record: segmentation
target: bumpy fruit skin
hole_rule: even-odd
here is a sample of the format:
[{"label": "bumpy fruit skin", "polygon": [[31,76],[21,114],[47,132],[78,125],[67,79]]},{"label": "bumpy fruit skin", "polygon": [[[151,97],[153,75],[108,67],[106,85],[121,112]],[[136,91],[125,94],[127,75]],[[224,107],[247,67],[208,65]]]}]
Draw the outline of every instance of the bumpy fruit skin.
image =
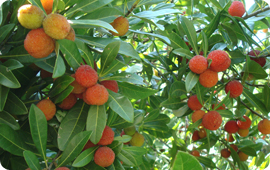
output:
[{"label": "bumpy fruit skin", "polygon": [[114,161],[115,157],[115,154],[112,149],[106,146],[102,147],[101,147],[96,150],[94,157],[94,162],[98,165],[102,167],[107,167],[111,165]]},{"label": "bumpy fruit skin", "polygon": [[250,118],[245,115],[243,117],[246,121],[237,120],[237,126],[241,129],[248,129],[251,125],[252,122],[251,122]]},{"label": "bumpy fruit skin", "polygon": [[87,89],[84,93],[85,94],[84,101],[86,101],[87,104],[94,105],[101,105],[105,104],[108,100],[109,93],[108,92],[106,88],[102,85],[97,84],[93,86],[88,88]]},{"label": "bumpy fruit skin", "polygon": [[199,151],[195,150],[191,152],[192,155],[197,157],[201,156],[200,155]]},{"label": "bumpy fruit skin", "polygon": [[231,149],[232,148],[237,152],[238,151],[238,147],[236,145],[232,144],[230,144]]},{"label": "bumpy fruit skin", "polygon": [[76,36],[75,33],[74,29],[71,27],[69,32],[67,36],[64,38],[72,41],[75,41]]},{"label": "bumpy fruit skin", "polygon": [[270,121],[268,119],[264,119],[260,121],[258,125],[258,130],[263,134],[270,134]]},{"label": "bumpy fruit skin", "polygon": [[125,128],[124,131],[125,134],[131,136],[135,134],[136,130],[135,126],[132,126]]},{"label": "bumpy fruit skin", "polygon": [[56,112],[56,107],[54,103],[49,99],[44,99],[40,101],[36,106],[43,112],[45,116],[47,121],[51,119],[52,119]]},{"label": "bumpy fruit skin", "polygon": [[134,135],[133,135],[131,140],[130,141],[130,145],[135,146],[141,147],[144,143],[144,136],[141,134],[137,132],[136,131]]},{"label": "bumpy fruit skin", "polygon": [[221,156],[225,158],[226,158],[230,157],[231,153],[228,149],[225,148],[221,150]]},{"label": "bumpy fruit skin", "polygon": [[197,55],[193,57],[189,62],[189,67],[191,71],[197,74],[201,74],[202,73],[206,70],[208,66],[207,59],[204,57],[200,55]]},{"label": "bumpy fruit skin", "polygon": [[70,25],[65,17],[59,14],[49,14],[43,21],[43,27],[46,34],[55,39],[64,39],[68,34],[70,30]]},{"label": "bumpy fruit skin", "polygon": [[97,144],[100,145],[108,145],[112,143],[114,139],[114,131],[109,126],[105,126],[105,128],[102,134],[102,136],[100,140]]},{"label": "bumpy fruit skin", "polygon": [[200,139],[199,133],[197,132],[200,132],[196,130],[193,132],[192,139],[194,141],[196,141]]},{"label": "bumpy fruit skin", "polygon": [[54,170],[71,170],[69,168],[65,167],[60,167],[58,168]]},{"label": "bumpy fruit skin", "polygon": [[231,60],[229,56],[225,51],[219,50],[215,50],[211,52],[208,55],[207,60],[211,59],[212,61],[210,65],[210,69],[213,71],[218,72],[224,71],[230,66],[231,62]]},{"label": "bumpy fruit skin", "polygon": [[216,85],[218,81],[218,73],[209,69],[208,69],[205,71],[201,74],[200,73],[199,80],[200,84],[205,87],[208,88],[210,88]]},{"label": "bumpy fruit skin", "polygon": [[229,133],[236,133],[239,129],[238,125],[237,127],[237,122],[233,120],[229,121],[225,124],[224,128],[226,132],[227,131]]},{"label": "bumpy fruit skin", "polygon": [[44,32],[43,28],[37,28],[39,29],[34,29],[29,32],[26,37],[24,41],[24,47],[26,50],[32,57],[37,58],[42,58],[46,57],[51,53],[52,53],[55,47],[55,43],[53,39]]},{"label": "bumpy fruit skin", "polygon": [[214,111],[210,111],[204,115],[202,119],[202,123],[205,128],[211,130],[217,130],[220,126],[222,122],[222,118],[220,114],[218,112]]},{"label": "bumpy fruit skin", "polygon": [[27,4],[22,6],[18,9],[18,15],[17,13],[18,20],[22,26],[28,29],[36,29],[42,26],[42,22],[45,16],[42,10],[36,6],[29,4]]},{"label": "bumpy fruit skin", "polygon": [[233,1],[231,5],[228,10],[228,11],[231,16],[236,16],[241,17],[243,16],[245,12],[245,8],[242,2],[238,1],[234,1],[234,3]]},{"label": "bumpy fruit skin", "polygon": [[89,139],[88,142],[87,142],[82,150],[83,151],[89,148],[97,146],[98,145],[93,144]]},{"label": "bumpy fruit skin", "polygon": [[[266,59],[264,58],[249,58],[252,60],[256,62],[260,65],[261,65],[262,68],[266,63]],[[258,56],[259,55],[261,51],[257,50],[255,50],[255,53],[253,50],[249,52],[248,55],[253,56]]]},{"label": "bumpy fruit skin", "polygon": [[199,110],[203,107],[202,106],[197,97],[197,95],[192,95],[194,96],[189,97],[188,102],[187,101],[188,107],[192,110]]},{"label": "bumpy fruit skin", "polygon": [[49,14],[52,12],[53,4],[53,0],[40,0],[44,9],[48,15]]},{"label": "bumpy fruit skin", "polygon": [[75,96],[79,99],[83,99],[83,93],[79,93],[81,94],[75,94]]},{"label": "bumpy fruit skin", "polygon": [[86,89],[87,88],[79,84],[76,80],[75,75],[76,74],[72,74],[71,77],[75,78],[75,79],[70,85],[74,87],[72,91],[72,93],[76,94],[80,94],[84,92]]},{"label": "bumpy fruit skin", "polygon": [[200,132],[199,130],[198,134],[201,139],[206,137],[207,136],[207,132],[206,132],[205,128],[201,127],[203,128],[200,128]]},{"label": "bumpy fruit skin", "polygon": [[[192,115],[191,119],[192,117],[192,122],[194,123],[200,119],[205,115],[205,112],[201,110],[196,110]],[[199,124],[202,125],[202,124],[203,123]]]},{"label": "bumpy fruit skin", "polygon": [[81,85],[88,88],[89,87],[93,86],[97,83],[98,79],[98,75],[97,73],[91,66],[87,65],[82,65],[76,70],[75,75],[76,81]]},{"label": "bumpy fruit skin", "polygon": [[104,86],[106,88],[116,93],[119,91],[117,90],[119,90],[117,81],[113,80],[103,80],[105,81],[101,81],[100,84]]},{"label": "bumpy fruit skin", "polygon": [[233,80],[226,84],[225,89],[226,95],[230,90],[230,96],[231,98],[235,98],[241,95],[243,91],[243,85],[239,82],[235,80]]},{"label": "bumpy fruit skin", "polygon": [[76,103],[77,101],[77,97],[72,93],[70,93],[62,102],[60,105],[57,106],[61,108],[61,109],[68,110],[72,108]]},{"label": "bumpy fruit skin", "polygon": [[245,137],[248,136],[249,132],[249,129],[240,129],[239,128],[238,133],[241,137]]},{"label": "bumpy fruit skin", "polygon": [[129,23],[126,17],[125,19],[123,16],[121,16],[117,18],[111,23],[110,23],[113,27],[116,31],[117,30],[118,33],[117,33],[110,31],[113,35],[117,36],[121,36],[125,35],[128,31],[129,27]]},{"label": "bumpy fruit skin", "polygon": [[240,159],[240,161],[246,161],[248,159],[248,155],[244,153],[241,151],[240,152],[239,150],[238,155]]}]

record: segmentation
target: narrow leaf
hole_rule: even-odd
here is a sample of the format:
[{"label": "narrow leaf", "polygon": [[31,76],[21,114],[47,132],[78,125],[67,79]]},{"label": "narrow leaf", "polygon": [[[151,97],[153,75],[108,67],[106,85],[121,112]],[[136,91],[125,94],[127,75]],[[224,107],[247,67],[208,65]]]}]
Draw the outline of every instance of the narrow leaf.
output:
[{"label": "narrow leaf", "polygon": [[27,164],[31,170],[40,170],[41,168],[40,163],[39,165],[39,161],[37,157],[33,152],[27,150],[23,152],[23,155],[27,163]]},{"label": "narrow leaf", "polygon": [[82,167],[86,165],[93,159],[94,155],[95,152],[98,147],[93,147],[89,148],[82,152],[75,160],[72,165],[74,167]]},{"label": "narrow leaf", "polygon": [[1,123],[5,124],[9,126],[13,129],[15,130],[19,130],[20,129],[20,125],[19,124],[14,117],[7,112],[6,111],[2,111],[1,113],[0,111],[0,123]]},{"label": "narrow leaf", "polygon": [[193,156],[188,153],[182,151],[178,151],[178,152],[172,165],[172,170],[188,170],[186,169],[191,170],[203,170],[203,169],[198,160]]},{"label": "narrow leaf", "polygon": [[0,111],[3,111],[4,107],[6,103],[9,91],[9,88],[4,86],[0,85]]},{"label": "narrow leaf", "polygon": [[190,92],[196,84],[197,83],[199,79],[199,75],[196,74],[191,71],[190,71],[187,76],[186,79],[185,85],[187,93],[188,92]]}]

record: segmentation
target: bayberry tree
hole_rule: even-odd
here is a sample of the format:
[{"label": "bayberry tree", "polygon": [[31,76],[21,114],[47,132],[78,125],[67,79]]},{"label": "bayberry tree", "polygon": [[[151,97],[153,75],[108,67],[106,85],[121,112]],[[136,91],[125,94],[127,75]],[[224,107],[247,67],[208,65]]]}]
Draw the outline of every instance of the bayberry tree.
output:
[{"label": "bayberry tree", "polygon": [[112,170],[133,169],[143,170],[158,169],[186,170],[191,169],[263,169],[269,166],[270,102],[269,69],[269,21],[270,5],[261,0],[254,1],[208,0],[95,0],[88,1],[72,0],[6,0],[1,4],[0,11],[0,159],[3,168],[14,170],[31,169],[31,170],[106,169]]}]

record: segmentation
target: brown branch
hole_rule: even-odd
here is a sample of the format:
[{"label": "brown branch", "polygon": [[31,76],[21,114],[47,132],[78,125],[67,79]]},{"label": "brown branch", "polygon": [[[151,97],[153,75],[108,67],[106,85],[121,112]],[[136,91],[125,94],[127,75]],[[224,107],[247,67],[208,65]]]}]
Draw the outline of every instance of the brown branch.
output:
[{"label": "brown branch", "polygon": [[140,0],[137,0],[132,6],[129,11],[125,14],[125,17],[128,17],[131,13],[136,7]]},{"label": "brown branch", "polygon": [[249,110],[254,114],[258,116],[263,119],[266,119],[264,117],[255,111],[253,110],[242,101],[240,102]]},{"label": "brown branch", "polygon": [[264,8],[260,10],[250,14],[251,15],[245,15],[247,16],[243,17],[244,20],[250,18],[254,16],[258,16],[257,15],[268,10],[270,10],[270,7],[265,7],[267,8]]}]

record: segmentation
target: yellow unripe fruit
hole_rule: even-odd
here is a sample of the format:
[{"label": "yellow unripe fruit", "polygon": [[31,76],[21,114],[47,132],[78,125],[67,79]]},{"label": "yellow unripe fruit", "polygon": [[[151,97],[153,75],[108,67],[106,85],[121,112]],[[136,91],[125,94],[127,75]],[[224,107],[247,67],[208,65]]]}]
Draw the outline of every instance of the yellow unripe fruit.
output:
[{"label": "yellow unripe fruit", "polygon": [[130,141],[130,145],[135,146],[141,147],[144,143],[144,136],[141,134],[137,132],[136,131],[134,135],[133,135],[131,140]]},{"label": "yellow unripe fruit", "polygon": [[36,29],[42,26],[42,22],[45,16],[42,10],[36,6],[29,4],[27,4],[22,6],[18,9],[18,15],[17,13],[18,20],[22,26],[28,29]]}]

